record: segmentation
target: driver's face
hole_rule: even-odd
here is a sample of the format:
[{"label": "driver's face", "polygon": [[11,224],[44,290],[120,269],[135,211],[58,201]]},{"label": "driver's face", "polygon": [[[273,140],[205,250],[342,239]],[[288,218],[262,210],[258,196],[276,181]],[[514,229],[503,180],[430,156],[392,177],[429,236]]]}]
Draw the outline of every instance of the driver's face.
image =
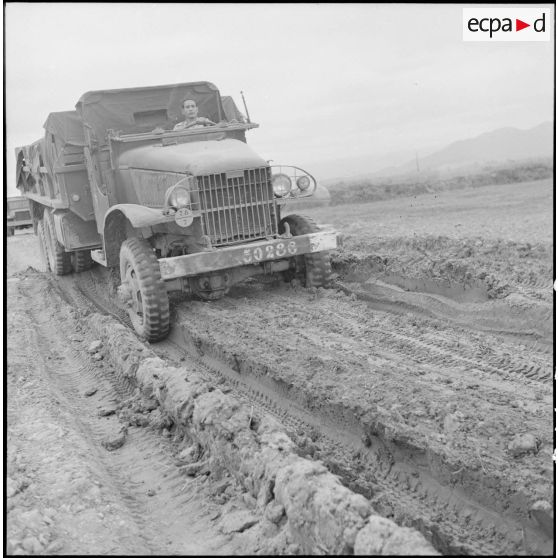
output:
[{"label": "driver's face", "polygon": [[198,109],[194,101],[188,100],[186,101],[185,101],[183,105],[182,112],[185,117],[190,119],[195,118],[197,117],[198,113]]}]

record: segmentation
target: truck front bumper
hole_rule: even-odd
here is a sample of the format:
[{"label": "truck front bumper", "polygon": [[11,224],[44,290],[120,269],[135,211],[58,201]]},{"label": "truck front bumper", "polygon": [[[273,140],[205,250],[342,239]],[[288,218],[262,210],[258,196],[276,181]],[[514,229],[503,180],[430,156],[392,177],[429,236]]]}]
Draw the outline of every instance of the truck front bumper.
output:
[{"label": "truck front bumper", "polygon": [[257,265],[267,262],[282,260],[295,256],[335,249],[338,244],[338,234],[334,231],[321,231],[304,235],[258,241],[240,245],[221,248],[210,251],[159,259],[162,279],[166,281],[182,277],[190,277],[246,265]]}]

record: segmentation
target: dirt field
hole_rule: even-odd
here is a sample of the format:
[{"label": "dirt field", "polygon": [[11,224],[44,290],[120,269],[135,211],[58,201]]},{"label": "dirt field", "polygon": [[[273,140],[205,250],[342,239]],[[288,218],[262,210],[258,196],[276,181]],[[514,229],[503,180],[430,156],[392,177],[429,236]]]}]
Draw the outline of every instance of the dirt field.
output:
[{"label": "dirt field", "polygon": [[[344,247],[331,255],[337,279],[332,289],[307,289],[275,279],[241,283],[224,300],[208,303],[183,297],[172,302],[173,328],[169,340],[147,347],[171,367],[186,366],[212,387],[206,389],[232,395],[243,403],[252,424],[272,416],[294,443],[294,454],[304,462],[321,463],[349,490],[364,496],[368,532],[382,517],[406,529],[391,538],[409,544],[419,534],[441,554],[552,555],[554,511],[553,418],[552,181],[495,186],[352,206],[318,208],[305,211],[319,222],[332,224],[342,235]],[[163,413],[165,397],[157,395],[161,408],[138,407],[136,386],[115,381],[120,366],[108,350],[92,349],[94,340],[107,347],[126,318],[110,296],[115,286],[103,268],[55,280],[41,272],[35,236],[19,233],[8,239],[8,552],[13,553],[279,553],[283,554],[353,552],[406,554],[422,546],[363,546],[365,528],[358,520],[330,542],[319,525],[345,525],[353,510],[338,501],[337,511],[300,518],[302,511],[278,487],[259,521],[260,500],[252,477],[239,482],[234,469],[226,475],[183,474],[184,433],[176,415]],[[106,341],[96,325],[96,313],[109,315]],[[273,506],[284,506],[273,526]],[[310,536],[302,525],[313,525]]]}]

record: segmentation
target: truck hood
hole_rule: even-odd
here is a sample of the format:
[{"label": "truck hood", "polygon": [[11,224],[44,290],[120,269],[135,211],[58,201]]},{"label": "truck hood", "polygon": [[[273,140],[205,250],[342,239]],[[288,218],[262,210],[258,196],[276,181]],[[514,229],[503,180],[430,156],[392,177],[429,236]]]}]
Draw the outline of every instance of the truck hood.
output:
[{"label": "truck hood", "polygon": [[267,162],[258,155],[244,142],[230,138],[217,141],[211,140],[163,146],[154,144],[135,147],[121,154],[118,160],[117,168],[132,168],[181,173],[189,173],[195,176],[220,173],[235,170],[267,166]]}]

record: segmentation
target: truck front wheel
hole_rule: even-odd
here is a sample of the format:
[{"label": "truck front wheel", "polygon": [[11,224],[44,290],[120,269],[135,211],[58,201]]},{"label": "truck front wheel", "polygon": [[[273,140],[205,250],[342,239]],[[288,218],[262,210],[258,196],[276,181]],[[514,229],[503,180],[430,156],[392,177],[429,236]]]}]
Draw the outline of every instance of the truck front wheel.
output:
[{"label": "truck front wheel", "polygon": [[[322,287],[326,286],[331,282],[332,276],[330,258],[328,252],[316,252],[293,257],[293,268],[287,272],[287,278],[299,278],[306,287]],[[286,228],[285,223],[289,225],[290,233],[294,236],[318,232],[320,229],[310,217],[293,214],[285,217],[279,222],[279,233],[283,234]]]},{"label": "truck front wheel", "polygon": [[120,266],[121,284],[118,290],[120,298],[128,305],[128,313],[136,332],[150,342],[162,340],[168,335],[170,323],[169,300],[165,285],[161,278],[159,265],[154,252],[147,241],[137,238],[130,238],[123,242],[120,252]]}]

